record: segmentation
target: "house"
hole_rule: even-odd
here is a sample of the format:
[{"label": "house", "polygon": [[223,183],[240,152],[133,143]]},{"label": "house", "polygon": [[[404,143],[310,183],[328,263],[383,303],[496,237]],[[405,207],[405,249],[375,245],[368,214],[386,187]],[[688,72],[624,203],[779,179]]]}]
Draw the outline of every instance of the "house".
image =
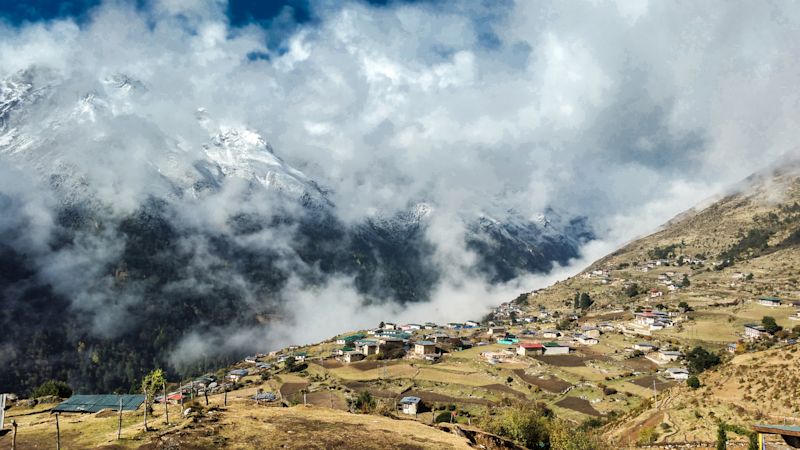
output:
[{"label": "house", "polygon": [[789,315],[789,320],[800,321],[800,311],[798,311],[796,312],[790,316]]},{"label": "house", "polygon": [[738,344],[736,343],[730,343],[726,345],[726,350],[730,353],[736,353],[737,348]]},{"label": "house", "polygon": [[763,326],[755,324],[744,324],[744,331],[745,337],[751,340],[757,340],[763,337],[769,337],[770,335]]},{"label": "house", "polygon": [[398,348],[404,346],[404,342],[403,338],[399,337],[391,336],[383,336],[378,339],[379,351],[386,351],[394,348]]},{"label": "house", "polygon": [[294,357],[295,361],[300,362],[306,361],[305,360],[308,354],[305,352],[299,352],[294,355]]},{"label": "house", "polygon": [[413,324],[407,324],[400,327],[400,329],[404,331],[413,330],[421,330],[424,326],[420,324],[415,324],[411,323]]},{"label": "house", "polygon": [[600,329],[596,327],[585,326],[583,327],[582,328],[582,334],[589,337],[597,339],[599,338],[601,333]]},{"label": "house", "polygon": [[650,298],[657,298],[663,296],[663,292],[657,289],[654,288],[650,290],[649,294]]},{"label": "house", "polygon": [[557,330],[545,330],[542,332],[542,336],[547,339],[555,339],[559,338],[564,335],[559,331]]},{"label": "house", "polygon": [[465,322],[465,326],[469,328],[476,328],[481,326],[480,322],[471,320]]},{"label": "house", "polygon": [[489,327],[486,334],[491,336],[494,335],[503,335],[507,332],[505,327]]},{"label": "house", "polygon": [[683,368],[667,368],[666,371],[666,375],[670,378],[674,380],[687,380],[689,377],[689,373],[687,369]]},{"label": "house", "polygon": [[657,350],[658,347],[656,345],[645,342],[641,342],[634,344],[633,349],[645,352],[649,352]]},{"label": "house", "polygon": [[351,346],[355,341],[363,339],[367,336],[362,333],[359,333],[341,337],[336,340],[336,345]]},{"label": "house", "polygon": [[616,330],[616,326],[612,323],[607,322],[603,322],[598,324],[598,328],[602,331],[607,332],[612,332]]},{"label": "house", "polygon": [[775,307],[781,306],[781,300],[775,297],[761,297],[758,301],[759,304],[764,306]]},{"label": "house", "polygon": [[433,341],[424,340],[415,342],[414,347],[414,353],[420,355],[427,355],[436,353],[436,345]]},{"label": "house", "polygon": [[540,343],[536,342],[524,342],[519,344],[517,348],[517,354],[521,356],[538,355],[542,355],[544,352],[544,345]]},{"label": "house", "polygon": [[384,323],[382,329],[387,330],[393,330],[397,329],[397,325],[394,323]]},{"label": "house", "polygon": [[498,344],[505,345],[511,345],[516,344],[520,341],[519,340],[515,335],[511,334],[507,334],[504,336],[498,336],[497,341]]},{"label": "house", "polygon": [[586,346],[597,345],[599,342],[599,340],[595,338],[588,336],[584,334],[581,334],[575,337],[575,341],[582,345],[588,345]]},{"label": "house", "polygon": [[666,362],[677,361],[683,357],[683,353],[679,351],[662,350],[657,353],[657,358],[661,360]]},{"label": "house", "polygon": [[237,382],[242,378],[248,375],[249,371],[246,369],[237,369],[230,371],[226,376],[227,380],[235,383]]},{"label": "house", "polygon": [[363,353],[366,357],[373,354],[377,354],[379,351],[379,345],[377,341],[373,340],[359,340],[354,343],[356,346],[356,351]]},{"label": "house", "polygon": [[445,326],[449,329],[459,329],[463,328],[463,324],[461,323],[449,323]]},{"label": "house", "polygon": [[416,415],[420,406],[421,400],[419,397],[412,396],[408,396],[402,398],[399,403],[401,406],[403,414]]},{"label": "house", "polygon": [[341,361],[348,364],[354,362],[362,360],[366,357],[363,353],[355,351],[345,351],[341,357]]},{"label": "house", "polygon": [[438,328],[438,325],[434,323],[430,322],[426,322],[424,325],[424,329],[429,330],[433,329]]},{"label": "house", "polygon": [[544,355],[548,356],[553,355],[560,355],[569,354],[570,348],[569,346],[565,345],[555,342],[547,342],[543,344],[544,348]]},{"label": "house", "polygon": [[249,356],[244,359],[244,362],[251,364],[256,364],[257,360],[256,356]]}]

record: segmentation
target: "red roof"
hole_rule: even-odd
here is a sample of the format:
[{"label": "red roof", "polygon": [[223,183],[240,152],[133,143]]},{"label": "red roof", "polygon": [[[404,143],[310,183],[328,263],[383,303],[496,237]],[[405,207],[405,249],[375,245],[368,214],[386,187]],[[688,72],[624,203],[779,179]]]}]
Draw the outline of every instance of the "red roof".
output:
[{"label": "red roof", "polygon": [[540,343],[519,343],[520,347],[527,349],[542,349],[545,347]]}]

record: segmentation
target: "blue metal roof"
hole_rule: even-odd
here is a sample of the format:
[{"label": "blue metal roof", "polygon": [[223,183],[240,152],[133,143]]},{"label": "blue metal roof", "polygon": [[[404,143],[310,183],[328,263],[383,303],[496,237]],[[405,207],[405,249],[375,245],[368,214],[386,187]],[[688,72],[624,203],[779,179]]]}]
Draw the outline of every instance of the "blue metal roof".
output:
[{"label": "blue metal roof", "polygon": [[420,402],[421,398],[413,396],[408,396],[402,398],[399,403],[402,404],[415,404]]},{"label": "blue metal roof", "polygon": [[91,413],[99,411],[103,409],[119,410],[120,399],[122,402],[122,411],[132,411],[137,409],[145,400],[145,396],[140,394],[130,395],[126,395],[104,394],[105,395],[74,395],[68,399],[56,406],[52,411],[59,412],[87,412]]}]

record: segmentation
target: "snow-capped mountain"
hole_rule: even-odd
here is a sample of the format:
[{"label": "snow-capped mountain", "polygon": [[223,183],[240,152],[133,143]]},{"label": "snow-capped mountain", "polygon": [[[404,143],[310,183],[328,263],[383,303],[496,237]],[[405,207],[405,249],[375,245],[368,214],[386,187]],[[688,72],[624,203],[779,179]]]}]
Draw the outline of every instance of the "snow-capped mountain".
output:
[{"label": "snow-capped mountain", "polygon": [[[362,221],[342,220],[328,187],[289,164],[261,133],[243,123],[221,119],[203,105],[169,105],[194,120],[171,123],[169,116],[141,107],[159,103],[144,83],[120,73],[101,77],[89,84],[60,78],[45,70],[30,70],[0,81],[0,176],[14,182],[0,183],[0,295],[2,301],[0,357],[0,385],[14,387],[20,382],[37,383],[39,379],[11,376],[12,371],[29,370],[27,341],[47,340],[52,357],[37,372],[46,378],[78,374],[87,387],[111,389],[130,384],[153,360],[168,363],[176,344],[198,329],[222,333],[232,327],[264,326],[264,319],[291,312],[293,299],[286,288],[298,280],[306,286],[318,286],[333,278],[348,278],[366,303],[428,301],[447,264],[447,249],[433,238],[430,230],[440,225],[442,207],[423,197],[403,210],[365,214]],[[488,282],[505,281],[526,273],[543,272],[578,255],[580,246],[593,236],[582,218],[563,218],[551,210],[532,221],[499,205],[490,211],[462,211],[449,224],[465,250],[474,253],[476,263],[459,270]],[[203,355],[205,365],[236,355],[212,353]],[[237,347],[246,352],[257,343],[241,341]]]}]

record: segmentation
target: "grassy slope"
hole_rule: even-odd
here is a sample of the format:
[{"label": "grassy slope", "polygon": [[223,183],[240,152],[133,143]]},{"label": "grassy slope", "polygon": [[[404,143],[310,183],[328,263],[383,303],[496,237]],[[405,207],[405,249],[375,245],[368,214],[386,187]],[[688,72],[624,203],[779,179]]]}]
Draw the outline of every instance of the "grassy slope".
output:
[{"label": "grassy slope", "polygon": [[[772,350],[744,355],[701,377],[705,387],[693,392],[681,384],[669,388],[657,379],[661,409],[647,408],[654,365],[643,359],[628,360],[624,350],[640,339],[607,332],[597,346],[579,351],[579,364],[565,364],[559,359],[518,358],[514,363],[491,365],[480,357],[482,351],[500,351],[506,346],[492,345],[448,354],[440,364],[403,360],[385,364],[368,361],[347,366],[325,368],[314,363],[298,374],[279,374],[262,385],[259,377],[250,377],[248,388],[230,394],[231,406],[195,421],[186,420],[158,439],[164,443],[174,440],[201,448],[219,447],[246,448],[256,441],[265,449],[287,444],[290,448],[312,448],[316,445],[339,445],[341,436],[352,436],[350,448],[458,448],[466,442],[419,423],[345,413],[346,399],[365,389],[374,393],[382,407],[389,408],[402,393],[413,391],[428,395],[435,407],[456,404],[462,423],[497,410],[497,405],[519,400],[544,402],[565,418],[581,422],[590,416],[562,405],[589,404],[594,411],[627,414],[622,421],[607,426],[607,435],[616,441],[635,440],[644,424],[659,427],[662,440],[713,440],[717,418],[746,425],[761,414],[792,415],[800,411],[793,401],[787,402],[778,387],[781,379],[794,386],[798,366],[791,350]],[[687,348],[698,344],[714,350],[735,339],[744,323],[760,320],[763,315],[772,315],[786,328],[798,323],[787,320],[794,308],[767,308],[749,301],[765,294],[800,300],[796,279],[800,262],[798,247],[780,248],[776,246],[797,224],[781,207],[800,200],[800,180],[782,175],[749,181],[743,194],[730,195],[702,210],[691,211],[669,222],[659,233],[634,241],[588,268],[610,270],[610,282],[602,285],[597,278],[572,277],[528,297],[531,311],[541,306],[570,312],[574,292],[589,292],[596,302],[585,320],[606,321],[611,310],[662,303],[673,308],[682,300],[696,308],[686,326],[655,333],[654,339]],[[704,253],[709,261],[735,244],[748,229],[768,226],[775,228],[770,250],[750,256],[721,271],[689,266],[661,268],[645,273],[633,265],[650,259],[650,249],[681,243],[679,253],[690,256]],[[124,440],[118,444],[114,438],[116,417],[66,416],[62,427],[64,439],[75,446],[120,445],[125,448],[140,448],[166,429],[144,436],[140,429],[141,414],[125,414]],[[298,383],[308,383],[309,400],[315,407],[272,408],[256,407],[245,400],[259,386],[272,391],[296,391]],[[659,286],[657,274],[669,270],[689,275],[692,286],[651,301],[644,295],[631,299],[621,293],[627,283],[635,282],[644,290]],[[20,439],[20,448],[52,441],[53,420],[44,413],[17,417],[25,437]],[[331,341],[303,348],[313,357],[329,354],[335,346]],[[734,281],[730,276],[736,272],[753,272],[752,281]],[[780,226],[765,221],[770,212],[779,216]],[[617,394],[603,395],[602,384],[617,390]],[[730,300],[742,300],[734,306],[712,306]],[[430,423],[432,413],[423,413],[419,420]],[[158,410],[155,425],[164,428]],[[297,402],[302,397],[292,393],[290,400]],[[222,402],[220,397],[212,397],[212,404]],[[0,447],[8,440],[8,436],[0,438]],[[12,414],[26,413],[14,407]],[[659,426],[663,423],[670,425],[666,431]]]}]

